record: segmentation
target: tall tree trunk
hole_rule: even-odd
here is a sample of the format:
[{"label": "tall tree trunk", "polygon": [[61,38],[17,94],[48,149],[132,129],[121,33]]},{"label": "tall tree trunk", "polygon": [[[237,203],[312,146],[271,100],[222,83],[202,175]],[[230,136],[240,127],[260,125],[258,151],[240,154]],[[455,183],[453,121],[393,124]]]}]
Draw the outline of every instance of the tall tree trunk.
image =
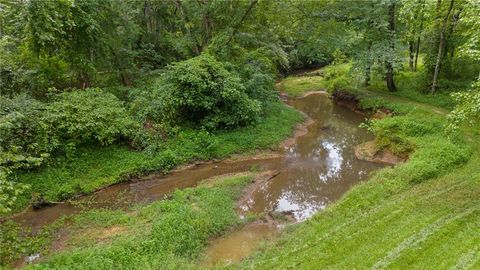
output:
[{"label": "tall tree trunk", "polygon": [[445,44],[444,53],[442,57],[442,61],[447,60],[445,65],[444,63],[444,68],[447,72],[452,70],[452,69],[454,62],[454,54],[456,47],[455,48],[456,43],[454,39],[452,41],[452,36],[453,36],[455,32],[455,28],[460,18],[460,15],[462,11],[461,7],[456,13],[452,14],[452,16],[449,24],[449,28],[445,35]]},{"label": "tall tree trunk", "polygon": [[420,24],[419,29],[417,35],[418,35],[417,39],[415,52],[414,67],[414,71],[417,71],[417,67],[419,51],[420,47],[421,39],[421,35],[423,31],[424,15],[424,11],[425,1],[422,2],[422,3],[420,20]]},{"label": "tall tree trunk", "polygon": [[413,71],[414,69],[414,65],[415,49],[414,43],[413,41],[409,41],[409,67],[410,71]]},{"label": "tall tree trunk", "polygon": [[[388,32],[391,52],[392,56],[395,49],[395,4],[392,0],[388,8],[388,14],[389,20],[388,18],[389,28],[389,34]],[[392,59],[388,59],[386,62],[386,68],[387,70],[386,75],[386,79],[387,87],[390,92],[393,92],[397,90],[394,82],[394,70],[392,62]]]},{"label": "tall tree trunk", "polygon": [[366,87],[370,86],[371,74],[371,52],[372,42],[370,42],[368,46],[367,55],[367,62],[365,70],[365,77],[364,86]]},{"label": "tall tree trunk", "polygon": [[431,90],[431,94],[435,94],[437,90],[437,88],[438,78],[441,66],[441,62],[445,45],[445,38],[446,30],[448,19],[453,8],[454,2],[454,0],[451,0],[450,3],[446,16],[444,18],[441,29],[440,34],[438,50],[434,72],[433,77]]}]

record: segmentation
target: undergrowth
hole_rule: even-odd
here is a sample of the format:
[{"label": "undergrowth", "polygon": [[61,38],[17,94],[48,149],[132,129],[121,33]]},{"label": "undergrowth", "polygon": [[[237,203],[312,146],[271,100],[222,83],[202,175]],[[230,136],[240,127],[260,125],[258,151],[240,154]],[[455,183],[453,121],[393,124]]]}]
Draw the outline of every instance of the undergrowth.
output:
[{"label": "undergrowth", "polygon": [[[169,199],[155,202],[147,205],[138,205],[127,211],[106,209],[86,210],[80,214],[58,220],[53,224],[44,228],[42,234],[50,236],[42,238],[42,244],[28,249],[20,249],[9,254],[2,253],[2,263],[36,252],[40,252],[43,260],[38,264],[28,265],[26,269],[180,269],[194,269],[194,262],[210,238],[218,236],[230,227],[239,225],[241,221],[235,211],[235,203],[244,187],[253,180],[254,176],[252,173],[227,177],[203,183],[196,187],[175,191]],[[51,231],[61,225],[69,237],[55,240],[62,242],[63,250],[49,250],[50,243],[56,239]],[[40,238],[37,234],[36,238],[17,238],[16,245],[20,245],[31,243]],[[18,237],[18,232],[11,224],[10,235]],[[12,241],[8,246],[14,246]],[[2,242],[2,246],[7,243]]]},{"label": "undergrowth", "polygon": [[266,109],[265,115],[256,125],[234,129],[229,131],[218,131],[214,133],[187,129],[180,131],[177,136],[161,144],[159,151],[133,151],[127,146],[115,145],[104,147],[99,147],[95,145],[79,147],[71,158],[61,157],[56,158],[47,166],[18,175],[16,181],[30,185],[30,192],[25,192],[21,194],[13,210],[21,210],[31,202],[32,196],[38,199],[53,202],[61,201],[72,197],[80,193],[90,193],[103,187],[117,183],[135,175],[139,175],[154,171],[160,171],[167,172],[178,165],[199,160],[207,160],[219,158],[224,158],[236,153],[250,154],[259,149],[275,149],[279,142],[290,135],[295,124],[302,120],[303,116],[296,111],[278,102],[273,102]]}]

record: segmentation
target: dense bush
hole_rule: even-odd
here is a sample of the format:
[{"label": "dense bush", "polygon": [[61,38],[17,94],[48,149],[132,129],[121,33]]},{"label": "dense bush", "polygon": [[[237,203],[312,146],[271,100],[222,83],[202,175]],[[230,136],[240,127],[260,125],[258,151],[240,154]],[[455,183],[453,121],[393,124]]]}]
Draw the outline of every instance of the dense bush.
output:
[{"label": "dense bush", "polygon": [[0,167],[6,167],[10,169],[24,168],[39,165],[59,143],[55,136],[52,136],[52,131],[47,123],[43,118],[45,104],[30,98],[25,95],[21,95],[13,98],[12,99],[0,96]]},{"label": "dense bush", "polygon": [[374,120],[369,122],[368,128],[375,136],[376,144],[381,148],[389,148],[394,153],[398,155],[404,156],[413,151],[415,144],[413,137],[420,137],[435,133],[442,130],[442,123],[436,119],[420,118],[413,116],[421,113],[416,111],[415,114],[411,114],[394,117],[385,118],[381,120]]},{"label": "dense bush", "polygon": [[473,84],[471,91],[454,93],[452,96],[455,99],[456,105],[453,111],[449,114],[448,119],[447,131],[450,133],[458,131],[459,128],[462,123],[467,123],[473,126],[473,125],[479,121],[480,117],[480,81]]},{"label": "dense bush", "polygon": [[267,103],[275,99],[276,93],[274,90],[274,79],[276,72],[275,64],[270,60],[274,57],[269,57],[266,49],[261,48],[245,54],[236,66],[239,74],[245,87],[245,91],[249,97],[259,101],[263,103]]},{"label": "dense bush", "polygon": [[82,91],[75,91],[63,93],[57,96],[54,102],[47,105],[45,119],[55,131],[58,135],[61,141],[73,146],[83,143],[90,142],[97,142],[103,145],[107,145],[123,137],[129,137],[134,131],[135,127],[135,123],[128,114],[123,104],[112,94],[103,91],[97,88],[93,88]]},{"label": "dense bush", "polygon": [[96,142],[106,145],[120,138],[130,136],[135,128],[135,124],[126,111],[122,103],[113,95],[98,89],[88,89],[83,91],[75,91],[63,93],[57,96],[53,102],[46,104],[22,95],[10,99],[5,97],[0,97],[0,157],[0,166],[13,170],[21,168],[27,168],[39,165],[56,149],[67,150],[79,144],[91,142]]},{"label": "dense bush", "polygon": [[347,63],[342,63],[344,64],[340,64],[326,67],[323,70],[324,85],[327,90],[331,92],[339,90],[345,90],[353,92],[357,89],[357,82],[352,78],[352,74],[350,72],[351,68],[351,64]]},{"label": "dense bush", "polygon": [[158,105],[162,112],[162,120],[176,124],[186,122],[197,124],[209,129],[224,128],[232,128],[238,126],[242,126],[256,121],[261,109],[259,102],[250,98],[246,93],[245,87],[238,76],[226,70],[225,66],[208,54],[205,54],[185,61],[179,62],[169,67],[157,84],[155,91],[159,92],[161,104]]}]

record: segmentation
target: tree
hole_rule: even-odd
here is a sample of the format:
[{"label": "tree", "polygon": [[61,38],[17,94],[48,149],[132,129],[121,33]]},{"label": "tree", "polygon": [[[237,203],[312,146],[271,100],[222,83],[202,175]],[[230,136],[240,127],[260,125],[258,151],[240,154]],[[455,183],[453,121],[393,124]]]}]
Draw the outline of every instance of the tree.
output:
[{"label": "tree", "polygon": [[452,133],[458,130],[461,124],[466,123],[472,125],[477,124],[480,119],[480,81],[478,81],[472,85],[472,89],[469,91],[453,93],[452,96],[456,102],[456,106],[448,116],[447,132]]},{"label": "tree", "polygon": [[448,9],[441,25],[438,47],[438,54],[437,54],[435,66],[433,75],[431,91],[430,92],[431,94],[435,94],[437,90],[437,86],[439,74],[441,66],[441,62],[446,44],[446,36],[445,38],[446,32],[447,24],[454,5],[454,0],[450,0],[450,3]]},{"label": "tree", "polygon": [[[392,52],[392,55],[395,50],[395,37],[396,33],[395,32],[395,1],[391,1],[388,6],[388,28],[389,46]],[[394,81],[394,77],[393,60],[391,59],[387,59],[386,62],[386,79],[387,87],[390,92],[392,92],[396,91],[396,87]]]},{"label": "tree", "polygon": [[399,20],[405,25],[406,29],[404,36],[405,41],[408,45],[409,53],[409,69],[416,72],[418,63],[418,56],[420,51],[421,39],[424,28],[424,25],[426,17],[426,10],[429,6],[430,1],[420,0],[410,0],[408,1],[403,1],[401,7],[399,11]]}]

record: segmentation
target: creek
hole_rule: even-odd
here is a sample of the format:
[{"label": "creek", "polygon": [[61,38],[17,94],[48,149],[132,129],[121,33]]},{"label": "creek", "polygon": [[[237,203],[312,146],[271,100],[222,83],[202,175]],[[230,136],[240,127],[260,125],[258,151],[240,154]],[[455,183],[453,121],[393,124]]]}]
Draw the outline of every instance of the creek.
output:
[{"label": "creek", "polygon": [[[279,155],[198,164],[166,175],[155,174],[144,177],[138,181],[122,183],[105,188],[91,195],[81,197],[74,201],[57,204],[36,210],[30,209],[14,217],[15,220],[36,230],[62,216],[77,213],[82,209],[81,205],[91,208],[108,207],[115,208],[124,207],[137,203],[146,203],[162,199],[174,190],[194,186],[201,180],[221,175],[248,171],[252,169],[278,171],[277,175],[254,192],[252,196],[240,206],[241,212],[266,213],[287,213],[297,222],[304,221],[339,198],[354,185],[368,178],[371,173],[383,165],[355,159],[354,146],[374,138],[365,129],[359,128],[359,124],[364,121],[364,117],[344,107],[337,105],[324,93],[312,93],[302,98],[288,99],[287,104],[305,113],[312,120],[305,135],[297,137],[295,142],[279,150]],[[279,229],[277,225],[247,225],[225,236],[212,241],[206,251],[204,260],[207,265],[235,262],[250,254],[263,240],[273,236]]]}]

